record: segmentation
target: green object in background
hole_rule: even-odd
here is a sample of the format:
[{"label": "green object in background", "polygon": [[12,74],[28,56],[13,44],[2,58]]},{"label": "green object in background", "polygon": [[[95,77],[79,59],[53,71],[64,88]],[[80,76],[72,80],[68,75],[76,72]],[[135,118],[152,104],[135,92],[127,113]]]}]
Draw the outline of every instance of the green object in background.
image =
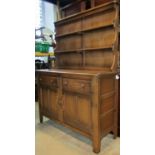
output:
[{"label": "green object in background", "polygon": [[48,53],[50,45],[48,42],[39,41],[41,42],[38,41],[38,43],[36,40],[35,45],[35,52],[37,52]]}]

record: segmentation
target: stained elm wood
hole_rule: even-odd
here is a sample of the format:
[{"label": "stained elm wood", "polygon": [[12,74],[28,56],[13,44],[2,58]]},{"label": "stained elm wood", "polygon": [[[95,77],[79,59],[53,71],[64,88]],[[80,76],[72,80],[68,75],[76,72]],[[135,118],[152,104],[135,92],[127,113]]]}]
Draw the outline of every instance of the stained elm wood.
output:
[{"label": "stained elm wood", "polygon": [[56,29],[56,35],[62,34],[61,35],[65,34],[72,33],[76,32],[81,31],[81,20],[73,20],[72,22],[68,22],[61,25],[58,25]]},{"label": "stained elm wood", "polygon": [[92,89],[93,93],[92,98],[92,116],[93,132],[93,150],[95,153],[99,153],[100,152],[101,142],[101,130],[100,115],[100,101],[99,96],[100,86],[99,81],[97,77],[94,77],[92,81]]},{"label": "stained elm wood", "polygon": [[57,51],[61,50],[59,51],[64,50],[81,49],[81,36],[79,35],[73,35],[63,38],[61,38],[57,39],[57,42],[56,51],[59,50]]},{"label": "stained elm wood", "polygon": [[108,133],[105,132],[110,132],[111,130],[112,127],[113,129],[114,120],[114,116],[113,118],[114,113],[114,109],[112,109],[102,115],[101,116],[101,122],[104,122],[102,123],[101,124],[101,131],[103,135]]},{"label": "stained elm wood", "polygon": [[118,79],[115,79],[115,97],[114,112],[114,124],[113,129],[114,137],[115,139],[118,135],[118,125],[119,127],[118,121],[119,117],[118,119],[118,109],[119,105],[118,100],[119,102],[119,95],[118,97],[119,94],[118,93],[119,89],[118,91],[119,88],[118,83]]},{"label": "stained elm wood", "polygon": [[84,0],[78,0],[74,1],[74,2],[67,5],[61,8],[61,12],[62,18],[75,14],[80,12],[86,9],[86,4]]},{"label": "stained elm wood", "polygon": [[[113,0],[91,0],[91,7],[94,7],[99,5],[103,5],[103,4],[112,2]],[[117,2],[119,2],[119,0],[115,0]]]},{"label": "stained elm wood", "polygon": [[[81,67],[82,65],[82,55],[79,53],[71,53],[65,54],[63,53],[60,55],[57,54],[56,56],[58,61],[57,62],[56,66],[60,67],[58,68],[66,66],[66,67],[73,66],[71,67],[76,66],[77,66]],[[67,60],[70,59],[70,61]]]},{"label": "stained elm wood", "polygon": [[107,2],[111,2],[113,0],[95,0],[95,6],[103,4]]},{"label": "stained elm wood", "polygon": [[[39,104],[40,102],[40,106],[41,112],[40,110],[40,115],[45,114],[47,114],[47,116],[51,116],[50,115],[56,119],[58,119],[57,108],[57,104],[56,104],[58,96],[58,88],[57,79],[55,77],[45,76],[41,76],[41,78],[39,78],[40,95],[40,99]],[[52,101],[52,105],[51,103]]]},{"label": "stained elm wood", "polygon": [[84,17],[89,15],[93,15],[93,14],[101,11],[105,11],[110,10],[115,7],[118,7],[119,3],[115,0],[111,0],[113,1],[102,5],[100,5],[96,7],[91,8],[87,10],[81,12],[71,16],[63,18],[64,19],[60,19],[55,23],[57,27],[59,24],[63,24],[69,22],[71,20],[76,20],[82,18],[80,17]]},{"label": "stained elm wood", "polygon": [[114,93],[115,92],[111,93],[111,95],[107,97],[103,97],[102,95],[101,104],[101,113],[103,114],[107,112],[108,111],[109,111],[114,108],[114,99],[113,95],[114,97]]},{"label": "stained elm wood", "polygon": [[73,79],[63,78],[63,89],[64,91],[77,92],[83,94],[90,94],[90,81],[82,80],[77,80]]},{"label": "stained elm wood", "polygon": [[[64,123],[65,123],[71,126],[79,129],[80,130],[89,134],[91,134],[91,129],[92,131],[91,124],[91,105],[90,99],[86,96],[82,96],[78,94],[74,94],[64,91]],[[82,106],[82,110],[81,108]]]},{"label": "stained elm wood", "polygon": [[109,79],[103,79],[101,82],[101,93],[103,94],[108,93],[114,91],[114,80],[111,78],[107,78]]},{"label": "stained elm wood", "polygon": [[[85,67],[105,67],[110,68],[112,66],[113,60],[113,53],[112,51],[108,51],[107,49],[107,51],[101,50],[97,51],[95,50],[91,52],[86,51],[88,52],[85,52]],[[92,60],[93,57],[93,62]]]},{"label": "stained elm wood", "polygon": [[89,29],[100,27],[102,27],[113,24],[113,23],[115,19],[116,14],[116,10],[114,9],[110,9],[112,10],[108,10],[104,12],[102,11],[95,13],[85,17],[84,20],[84,22],[82,24],[82,29],[83,31]]},{"label": "stained elm wood", "polygon": [[[39,85],[38,90],[38,95],[39,109],[39,115],[40,123],[43,123],[43,112],[42,103],[43,105],[42,98],[43,96],[41,87]],[[37,74],[37,76],[38,76],[38,75]],[[39,82],[38,81],[38,83],[39,83]]]},{"label": "stained elm wood", "polygon": [[[55,23],[57,34],[56,33],[57,46],[55,52],[56,52],[57,62],[56,68],[62,68],[79,69],[83,68],[84,69],[90,69],[95,70],[98,68],[103,68],[103,70],[115,71],[117,67],[118,63],[118,50],[119,38],[118,40],[119,35],[117,25],[118,27],[118,6],[114,3],[108,3],[108,5],[104,5],[97,8],[91,9],[82,13],[78,15],[74,16],[76,18],[70,17],[66,18]],[[59,31],[63,29],[61,33]],[[64,24],[64,29],[62,28]]]},{"label": "stained elm wood", "polygon": [[115,78],[113,77],[105,77],[107,78],[102,77],[101,84],[101,90],[100,88],[101,96],[101,116],[100,114],[101,120],[101,134],[102,136],[106,135],[109,131],[112,131],[116,136],[116,131],[117,127],[115,126],[114,125],[117,120],[115,118],[115,112],[117,112],[117,109],[115,105],[117,104],[115,98],[116,91],[115,88],[116,87],[115,82]]},{"label": "stained elm wood", "polygon": [[118,85],[118,136],[120,136],[120,80],[119,78]]},{"label": "stained elm wood", "polygon": [[114,43],[117,33],[115,33],[114,29],[108,29],[104,30],[100,29],[100,30],[93,31],[85,33],[84,32],[83,39],[83,48],[94,48],[96,47],[101,48],[105,46],[110,46]]},{"label": "stained elm wood", "polygon": [[119,43],[119,21],[118,16],[119,8],[117,3],[112,1],[112,2],[105,3],[97,6],[82,12],[64,18],[55,23],[56,31],[56,36],[57,46],[55,50],[56,60],[56,68],[54,69],[38,70],[37,73],[39,81],[39,101],[40,121],[43,122],[43,115],[86,136],[92,140],[93,151],[96,153],[100,152],[101,139],[109,133],[114,133],[114,139],[117,135],[118,127],[118,88],[117,81],[115,77],[118,69]]},{"label": "stained elm wood", "polygon": [[93,151],[97,153],[100,149],[101,138],[110,132],[114,132],[117,125],[114,121],[114,110],[117,115],[117,109],[115,109],[116,100],[115,99],[115,73],[95,71],[65,70],[58,69],[56,70],[42,70],[38,71],[39,79],[53,79],[58,78],[54,81],[58,87],[54,89],[50,89],[51,83],[47,84],[47,80],[40,81],[39,85],[40,97],[43,100],[40,100],[40,105],[41,116],[45,116],[58,121],[61,123],[66,124],[70,126],[91,137],[93,144]]}]

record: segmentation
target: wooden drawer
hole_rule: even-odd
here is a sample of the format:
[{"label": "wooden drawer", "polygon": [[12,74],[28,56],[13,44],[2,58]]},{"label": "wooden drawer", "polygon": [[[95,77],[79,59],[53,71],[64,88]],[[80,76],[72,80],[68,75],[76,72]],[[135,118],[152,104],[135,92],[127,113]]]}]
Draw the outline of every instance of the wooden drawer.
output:
[{"label": "wooden drawer", "polygon": [[40,85],[49,86],[52,88],[57,88],[58,86],[57,78],[56,77],[46,76],[40,76],[39,79],[39,83]]},{"label": "wooden drawer", "polygon": [[82,80],[71,79],[63,78],[63,90],[65,91],[74,92],[82,94],[90,94],[91,90],[91,86],[89,85],[91,85],[90,81]]}]

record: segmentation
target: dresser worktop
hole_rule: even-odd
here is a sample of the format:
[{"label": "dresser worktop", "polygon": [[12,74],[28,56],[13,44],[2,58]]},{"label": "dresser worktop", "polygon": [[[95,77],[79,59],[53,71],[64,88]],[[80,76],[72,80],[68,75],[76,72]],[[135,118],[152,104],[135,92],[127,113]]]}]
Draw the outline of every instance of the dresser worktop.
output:
[{"label": "dresser worktop", "polygon": [[104,75],[108,75],[117,74],[114,72],[103,71],[85,70],[79,70],[65,69],[39,69],[41,70],[37,70],[35,71],[39,73],[43,73],[46,74],[44,73],[51,74],[49,73],[58,74],[63,74],[67,75],[65,74],[72,75],[77,75],[92,76],[97,76]]}]

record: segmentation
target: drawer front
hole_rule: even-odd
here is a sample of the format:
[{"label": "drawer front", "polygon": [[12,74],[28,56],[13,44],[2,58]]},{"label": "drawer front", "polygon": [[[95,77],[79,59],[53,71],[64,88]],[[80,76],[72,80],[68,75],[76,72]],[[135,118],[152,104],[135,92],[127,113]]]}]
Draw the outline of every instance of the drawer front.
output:
[{"label": "drawer front", "polygon": [[90,81],[83,80],[79,80],[73,79],[63,78],[63,90],[66,91],[78,93],[83,94],[90,94],[91,90],[91,85]]},{"label": "drawer front", "polygon": [[58,86],[57,78],[56,77],[46,76],[40,76],[39,79],[39,84],[44,86],[48,86],[52,88],[57,88]]}]

